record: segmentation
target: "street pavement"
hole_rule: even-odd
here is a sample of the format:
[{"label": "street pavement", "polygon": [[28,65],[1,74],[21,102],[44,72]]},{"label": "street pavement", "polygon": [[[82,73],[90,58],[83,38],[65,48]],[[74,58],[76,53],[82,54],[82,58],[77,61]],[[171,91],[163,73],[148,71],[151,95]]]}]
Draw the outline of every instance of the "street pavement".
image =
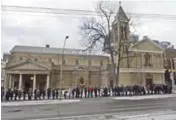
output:
[{"label": "street pavement", "polygon": [[74,103],[52,104],[46,104],[31,106],[32,105],[18,106],[2,106],[1,112],[1,116],[2,120],[55,120],[74,120],[74,118],[78,120],[78,119],[87,120],[110,120],[117,119],[115,120],[121,119],[120,120],[125,118],[122,117],[133,115],[131,116],[151,113],[150,114],[158,112],[164,112],[162,115],[166,114],[168,116],[172,116],[173,118],[176,117],[171,115],[175,115],[176,109],[176,97],[172,97],[160,99],[161,98],[153,99],[129,100],[117,100],[110,98],[106,97],[108,98],[94,98],[84,99],[79,102]]}]

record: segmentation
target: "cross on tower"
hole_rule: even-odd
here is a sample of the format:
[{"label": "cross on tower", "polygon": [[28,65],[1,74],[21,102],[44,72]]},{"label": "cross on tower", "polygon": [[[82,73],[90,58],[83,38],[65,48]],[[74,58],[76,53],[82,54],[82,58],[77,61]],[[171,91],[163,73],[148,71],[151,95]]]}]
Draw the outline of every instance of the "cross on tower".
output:
[{"label": "cross on tower", "polygon": [[119,2],[119,6],[121,6],[121,0]]}]

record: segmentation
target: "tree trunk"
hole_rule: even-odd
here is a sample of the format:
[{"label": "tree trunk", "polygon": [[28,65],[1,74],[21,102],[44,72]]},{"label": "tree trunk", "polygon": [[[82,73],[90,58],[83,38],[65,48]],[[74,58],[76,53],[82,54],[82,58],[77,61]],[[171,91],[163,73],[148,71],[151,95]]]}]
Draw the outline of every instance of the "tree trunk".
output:
[{"label": "tree trunk", "polygon": [[115,81],[115,85],[117,85],[116,77],[116,73],[115,70],[116,72],[115,65],[115,64],[113,52],[110,52],[111,58],[112,68],[112,72],[113,82],[114,80],[113,84]]},{"label": "tree trunk", "polygon": [[115,85],[119,86],[119,74],[120,70],[119,72],[120,68],[119,70],[119,64],[116,69],[117,69],[117,84]]}]

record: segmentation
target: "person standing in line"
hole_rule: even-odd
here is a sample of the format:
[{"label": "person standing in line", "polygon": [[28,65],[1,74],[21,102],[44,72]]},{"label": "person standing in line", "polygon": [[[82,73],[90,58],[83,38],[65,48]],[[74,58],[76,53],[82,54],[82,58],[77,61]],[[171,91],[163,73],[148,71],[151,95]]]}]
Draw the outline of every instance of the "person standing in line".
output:
[{"label": "person standing in line", "polygon": [[91,94],[91,98],[93,98],[93,92],[94,90],[92,86],[90,89]]},{"label": "person standing in line", "polygon": [[85,98],[87,98],[87,90],[88,92],[87,88],[86,86],[84,90]]},{"label": "person standing in line", "polygon": [[54,90],[56,91],[56,99],[58,99],[58,95],[59,95],[58,89]]},{"label": "person standing in line", "polygon": [[52,92],[52,98],[55,99],[55,89],[53,89]]},{"label": "person standing in line", "polygon": [[95,86],[94,91],[95,97],[97,97],[97,88]]},{"label": "person standing in line", "polygon": [[21,100],[21,96],[22,92],[21,90],[18,90],[18,100]]},{"label": "person standing in line", "polygon": [[1,101],[5,100],[4,99],[5,92],[4,87],[1,87]]},{"label": "person standing in line", "polygon": [[14,100],[16,101],[18,96],[19,91],[15,88],[14,91],[15,96]]},{"label": "person standing in line", "polygon": [[23,100],[27,99],[26,98],[26,90],[27,89],[23,88]]},{"label": "person standing in line", "polygon": [[100,98],[101,94],[100,90],[101,91],[99,86],[97,90],[98,91],[98,95]]},{"label": "person standing in line", "polygon": [[13,89],[9,89],[10,97],[11,102],[13,100],[13,96],[14,94]]},{"label": "person standing in line", "polygon": [[50,99],[50,95],[51,91],[49,87],[47,90],[47,98]]}]

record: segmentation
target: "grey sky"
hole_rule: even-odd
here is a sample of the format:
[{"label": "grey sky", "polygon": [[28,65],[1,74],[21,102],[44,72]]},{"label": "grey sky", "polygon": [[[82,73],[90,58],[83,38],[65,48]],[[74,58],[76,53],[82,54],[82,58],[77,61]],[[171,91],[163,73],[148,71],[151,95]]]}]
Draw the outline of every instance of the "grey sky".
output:
[{"label": "grey sky", "polygon": [[[45,15],[44,14],[40,15],[17,13],[13,12],[9,13],[3,12],[1,20],[2,20],[2,47],[1,56],[5,52],[9,52],[14,45],[25,45],[40,46],[44,46],[49,43],[51,47],[62,47],[63,42],[65,35],[71,36],[67,42],[66,47],[73,48],[81,48],[80,45],[81,36],[78,34],[79,30],[78,26],[80,25],[81,17],[68,17],[59,15],[55,16]],[[147,35],[151,38],[161,41],[169,41],[176,46],[176,19],[172,20],[153,19],[147,20],[140,18],[136,18],[138,19],[132,18],[136,21],[138,21],[141,23],[134,27],[136,28],[136,33],[140,35],[141,38],[143,35]],[[47,7],[69,9],[94,10],[96,0],[2,0],[2,5],[11,5],[26,6]],[[122,6],[126,12],[138,13],[157,14],[167,14],[176,15],[176,1],[168,2],[151,1],[147,2],[143,1],[122,1]]]}]

